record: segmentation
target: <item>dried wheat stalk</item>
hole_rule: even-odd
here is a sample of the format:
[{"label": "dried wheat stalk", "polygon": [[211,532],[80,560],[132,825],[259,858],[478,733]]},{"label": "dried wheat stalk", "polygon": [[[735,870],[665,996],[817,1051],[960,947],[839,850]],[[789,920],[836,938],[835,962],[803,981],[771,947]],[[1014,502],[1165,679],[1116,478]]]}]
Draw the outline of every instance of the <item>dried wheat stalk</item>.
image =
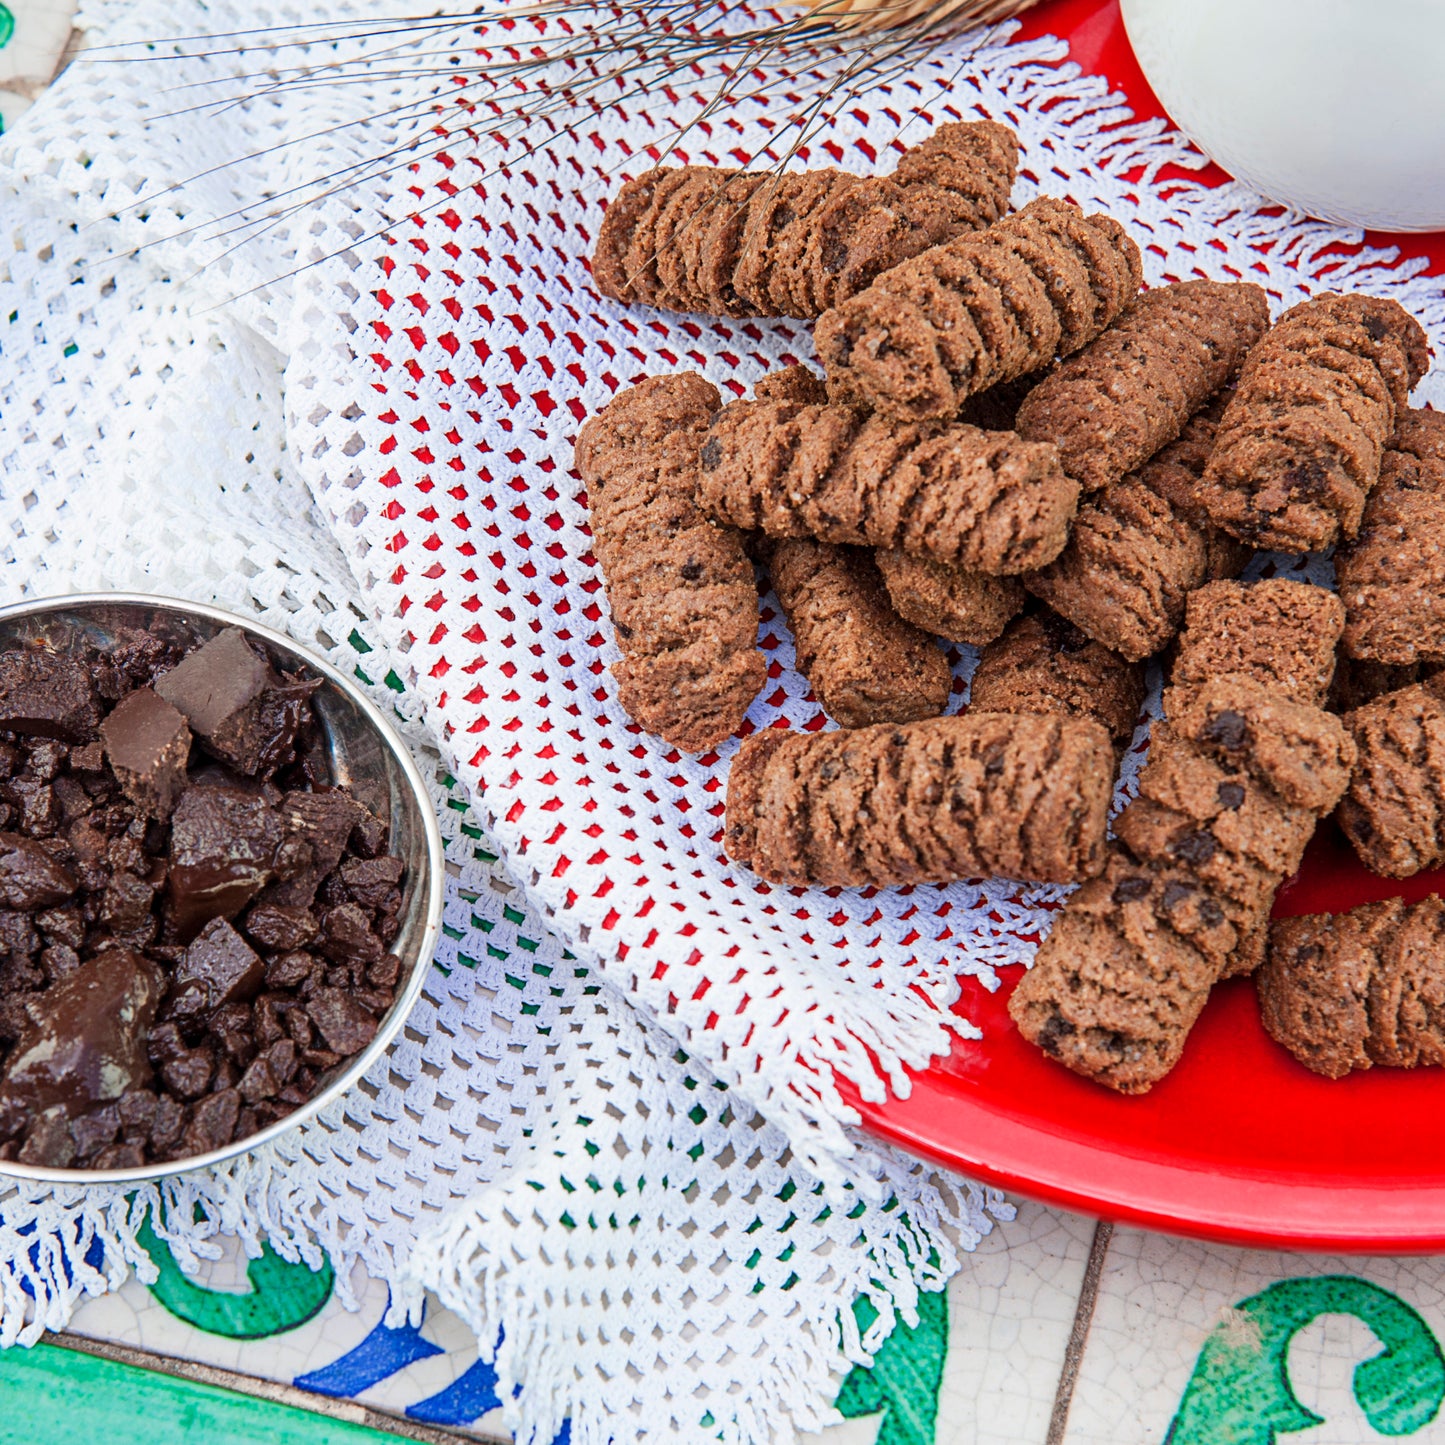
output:
[{"label": "dried wheat stalk", "polygon": [[[699,114],[675,131],[651,137],[655,153],[685,156],[724,112],[740,106],[771,124],[771,143],[759,167],[778,171],[803,151],[864,91],[904,78],[951,36],[1010,18],[1037,0],[804,0],[781,22],[738,0],[537,0],[521,5],[489,2],[477,8],[371,22],[329,21],[217,36],[197,35],[91,52],[93,60],[156,64],[204,54],[233,71],[230,82],[208,83],[206,97],[174,114],[201,114],[295,90],[405,82],[415,98],[355,124],[379,123],[372,157],[339,173],[318,173],[304,183],[240,208],[206,227],[220,257],[333,195],[366,185],[401,185],[409,167],[442,151],[459,147],[488,163],[470,178],[476,183],[574,136],[600,112],[619,105],[645,106],[649,91],[678,84],[703,101]],[[971,47],[940,67],[933,89],[920,92],[907,125],[917,128],[919,110],[945,96],[966,68]],[[306,145],[312,137],[278,138],[271,151]],[[497,25],[526,19],[528,27],[523,45],[520,32]]]},{"label": "dried wheat stalk", "polygon": [[930,25],[986,24],[1008,19],[1032,7],[1039,0],[809,0],[809,8],[815,16],[830,20],[841,29],[878,30],[920,21]]}]

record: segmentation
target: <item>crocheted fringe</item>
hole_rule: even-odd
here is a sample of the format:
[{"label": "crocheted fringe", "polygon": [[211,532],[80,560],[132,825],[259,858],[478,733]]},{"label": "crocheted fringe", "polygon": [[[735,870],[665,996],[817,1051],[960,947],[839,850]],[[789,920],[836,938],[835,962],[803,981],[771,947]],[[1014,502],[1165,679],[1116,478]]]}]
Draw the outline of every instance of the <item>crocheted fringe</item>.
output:
[{"label": "crocheted fringe", "polygon": [[[831,1295],[818,1296],[817,1308],[767,1336],[768,1358],[754,1361],[756,1388],[745,1397],[700,1398],[691,1391],[685,1368],[678,1368],[670,1419],[641,1418],[629,1381],[619,1381],[616,1410],[597,1400],[597,1381],[578,1379],[570,1305],[566,1261],[551,1260],[542,1244],[544,1227],[534,1233],[522,1227],[543,1201],[557,1197],[550,1188],[520,1196],[515,1189],[493,1189],[460,1212],[414,1251],[408,1273],[474,1330],[480,1341],[496,1336],[479,1354],[496,1368],[506,1424],[521,1445],[547,1445],[568,1419],[574,1445],[601,1445],[655,1439],[686,1445],[792,1445],[799,1432],[817,1431],[840,1421],[831,1404],[848,1369],[869,1364],[899,1321],[916,1326],[920,1293],[942,1290],[961,1264],[954,1244],[967,1251],[1014,1212],[997,1191],[938,1179],[918,1190],[892,1231],[870,1236],[867,1251],[834,1252],[837,1282]],[[653,1317],[649,1300],[627,1296],[631,1275],[626,1249],[610,1239],[593,1251],[579,1240],[593,1270],[604,1247],[615,1276],[610,1291],[618,1331],[680,1330],[687,1322]],[[872,1322],[863,1330],[851,1303],[859,1299],[871,1306]],[[560,1184],[560,1169],[545,1184]]]}]

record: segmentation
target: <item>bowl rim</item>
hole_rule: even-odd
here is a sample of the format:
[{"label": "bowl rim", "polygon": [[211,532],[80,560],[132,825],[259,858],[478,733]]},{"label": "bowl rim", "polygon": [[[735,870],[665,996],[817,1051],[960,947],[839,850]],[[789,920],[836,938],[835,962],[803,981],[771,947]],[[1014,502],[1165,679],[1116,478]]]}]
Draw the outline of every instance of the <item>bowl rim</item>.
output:
[{"label": "bowl rim", "polygon": [[421,816],[425,847],[425,908],[416,953],[410,972],[371,1043],[322,1091],[289,1114],[250,1135],[212,1151],[162,1163],[107,1170],[64,1169],[0,1160],[0,1178],[80,1187],[96,1184],[140,1184],[203,1170],[247,1155],[309,1122],[349,1092],[389,1048],[416,1007],[428,974],[441,933],[446,871],[444,846],[436,813],[422,773],[410,751],[380,709],[339,669],[293,638],[265,624],[211,605],[160,594],[117,591],[63,594],[0,606],[0,622],[90,607],[143,606],[234,627],[302,660],[354,704],[401,768],[413,802]]}]

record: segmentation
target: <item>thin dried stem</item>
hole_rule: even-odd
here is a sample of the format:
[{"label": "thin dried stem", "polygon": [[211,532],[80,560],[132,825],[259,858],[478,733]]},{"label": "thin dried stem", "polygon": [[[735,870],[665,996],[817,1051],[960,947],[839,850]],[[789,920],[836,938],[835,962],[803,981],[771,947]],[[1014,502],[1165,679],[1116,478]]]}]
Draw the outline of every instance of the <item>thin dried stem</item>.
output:
[{"label": "thin dried stem", "polygon": [[[545,0],[535,3],[362,22],[338,21],[167,39],[144,47],[110,46],[91,54],[99,62],[163,64],[201,57],[236,68],[221,80],[185,81],[170,89],[180,103],[169,118],[213,116],[240,105],[281,96],[402,87],[409,99],[390,94],[386,106],[278,139],[252,154],[208,168],[205,177],[261,156],[306,155],[321,141],[353,130],[362,140],[356,160],[308,175],[293,165],[291,182],[224,214],[171,233],[166,240],[202,232],[221,248],[208,265],[325,202],[354,190],[389,195],[396,178],[450,149],[468,154],[474,185],[552,147],[609,110],[646,115],[647,96],[661,91],[695,100],[690,121],[651,137],[649,155],[682,157],[693,135],[709,136],[724,113],[759,107],[748,117],[769,127],[770,141],[763,158],[776,173],[801,153],[865,90],[906,76],[944,37],[1026,10],[1035,0],[810,0],[786,14],[748,9],[736,0]],[[445,207],[445,200],[423,210],[410,205],[382,229],[347,246],[351,251],[407,218]],[[185,188],[183,182],[145,195],[131,210]],[[600,184],[624,162],[595,171],[591,185]]]}]

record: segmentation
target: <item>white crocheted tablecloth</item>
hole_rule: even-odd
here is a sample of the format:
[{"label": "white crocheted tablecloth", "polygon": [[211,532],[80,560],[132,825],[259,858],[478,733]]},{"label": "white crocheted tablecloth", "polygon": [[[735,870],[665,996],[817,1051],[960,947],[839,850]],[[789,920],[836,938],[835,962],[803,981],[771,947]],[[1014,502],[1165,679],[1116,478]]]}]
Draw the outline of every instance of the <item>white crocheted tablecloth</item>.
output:
[{"label": "white crocheted tablecloth", "polygon": [[[7,1344],[62,1325],[76,1301],[148,1266],[134,1235],[148,1208],[183,1265],[221,1231],[345,1268],[359,1258],[405,1311],[430,1287],[474,1327],[523,1441],[548,1440],[569,1416],[575,1440],[780,1440],[824,1423],[840,1372],[866,1357],[1008,1206],[859,1138],[834,1072],[874,1099],[949,1046],[954,979],[1027,957],[1053,891],[994,881],[888,891],[773,890],[721,860],[721,796],[733,744],[698,760],[673,753],[621,714],[605,667],[615,657],[570,456],[578,423],[642,374],[693,366],[736,395],[771,365],[811,355],[806,328],[791,322],[720,322],[621,309],[593,292],[584,262],[607,194],[703,112],[706,86],[658,85],[539,143],[509,122],[521,92],[431,113],[433,86],[406,57],[337,84],[283,85],[290,67],[344,56],[350,43],[299,49],[289,4],[100,3],[83,17],[94,45],[268,27],[280,40],[90,52],[0,142],[0,502],[4,598],[119,586],[212,600],[275,624],[363,678],[431,761],[450,855],[446,939],[425,996],[390,1057],[340,1109],[240,1164],[133,1193],[8,1187],[0,1199],[0,1336]],[[869,170],[944,119],[984,113],[1015,126],[1026,151],[1017,202],[1044,190],[1117,215],[1144,246],[1148,280],[1248,276],[1283,306],[1330,285],[1394,294],[1445,337],[1445,289],[1342,231],[1282,215],[1242,189],[1157,179],[1162,166],[1199,160],[1159,125],[1138,125],[1052,41],[1015,45],[958,40],[859,98],[797,160]],[[776,115],[751,102],[701,120],[680,148],[687,160],[766,160]],[[771,677],[748,722],[821,726],[773,606],[763,612]],[[501,54],[524,39],[509,21],[468,42]],[[852,1303],[862,1296],[879,1312],[861,1335]],[[426,123],[421,144],[376,164]]]}]

